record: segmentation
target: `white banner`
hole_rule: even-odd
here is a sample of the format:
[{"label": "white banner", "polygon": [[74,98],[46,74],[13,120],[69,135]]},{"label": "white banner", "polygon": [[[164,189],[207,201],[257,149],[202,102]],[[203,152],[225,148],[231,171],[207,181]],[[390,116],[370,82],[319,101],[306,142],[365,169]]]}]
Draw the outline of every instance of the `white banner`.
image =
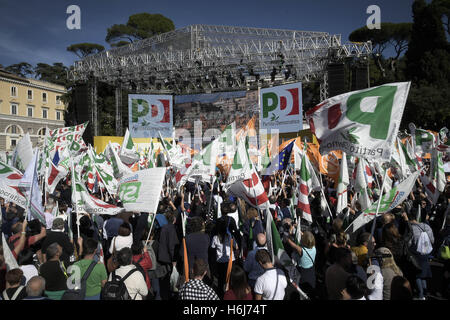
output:
[{"label": "white banner", "polygon": [[164,180],[166,170],[165,166],[160,168],[152,168],[138,171],[130,175],[128,175],[122,178],[119,183],[119,195],[124,207],[127,211],[156,213],[157,208]]},{"label": "white banner", "polygon": [[173,130],[173,97],[170,95],[142,95],[134,94],[128,96],[129,122],[129,128],[131,136],[138,138],[145,138],[158,137],[158,130],[164,138],[171,138]]},{"label": "white banner", "polygon": [[273,87],[260,90],[260,129],[267,129],[271,130],[276,129],[281,133],[293,132],[297,132],[303,129],[302,112],[302,86],[301,81],[297,83]]},{"label": "white banner", "polygon": [[346,93],[327,99],[306,113],[312,130],[319,141],[321,154],[334,150],[343,150],[346,154],[361,158],[389,160],[393,149],[409,90],[411,82],[402,82],[400,83],[392,83],[367,89]]}]

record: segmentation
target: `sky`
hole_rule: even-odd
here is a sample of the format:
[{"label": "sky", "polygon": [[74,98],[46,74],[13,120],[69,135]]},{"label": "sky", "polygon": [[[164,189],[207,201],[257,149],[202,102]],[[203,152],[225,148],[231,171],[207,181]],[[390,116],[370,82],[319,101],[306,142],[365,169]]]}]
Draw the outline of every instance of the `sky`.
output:
[{"label": "sky", "polygon": [[[412,14],[411,7],[413,0],[228,0],[113,0],[38,0],[0,0],[0,64],[6,66],[25,61],[35,66],[39,62],[50,64],[61,62],[68,66],[78,59],[76,55],[65,50],[69,45],[84,42],[100,43],[107,49],[111,48],[105,41],[107,28],[115,24],[125,24],[131,14],[145,12],[162,14],[172,20],[177,28],[195,24],[204,24],[269,28],[327,32],[333,34],[341,34],[343,42],[347,42],[349,34],[354,30],[365,25],[370,14],[365,13],[369,5],[379,5],[381,13],[381,22],[412,22]],[[69,16],[66,12],[68,5],[78,5],[81,10],[81,30],[69,30],[66,26],[66,21]]]}]

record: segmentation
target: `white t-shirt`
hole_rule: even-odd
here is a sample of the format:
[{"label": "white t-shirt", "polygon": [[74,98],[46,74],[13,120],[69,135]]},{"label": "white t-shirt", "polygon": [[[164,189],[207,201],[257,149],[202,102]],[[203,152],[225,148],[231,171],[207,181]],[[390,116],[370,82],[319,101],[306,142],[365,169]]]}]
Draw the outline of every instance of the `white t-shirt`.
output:
[{"label": "white t-shirt", "polygon": [[220,195],[214,195],[213,197],[215,201],[218,205],[217,206],[217,219],[218,219],[222,216],[221,213],[221,204],[223,203],[223,199],[222,198]]},{"label": "white t-shirt", "polygon": [[373,284],[369,285],[374,288],[371,288],[372,292],[368,295],[368,300],[383,300],[383,286],[384,280],[382,275],[381,272],[376,272],[375,278],[374,279]]},{"label": "white t-shirt", "polygon": [[46,229],[51,229],[52,227],[53,222],[54,218],[55,217],[51,214],[53,213],[45,212],[44,213],[44,214],[46,222]]},{"label": "white t-shirt", "polygon": [[[148,296],[148,290],[146,282],[141,272],[139,270],[132,273],[124,282],[128,292],[132,300],[143,300],[143,296]],[[122,266],[115,270],[115,274],[122,278],[130,271],[136,268],[134,265],[129,265],[125,266]],[[108,281],[111,281],[112,277],[112,273],[108,276]]]},{"label": "white t-shirt", "polygon": [[[212,239],[211,248],[216,249],[216,261],[219,262],[227,262],[229,261],[230,253],[230,248],[231,240],[230,236],[227,235],[224,240],[225,243],[220,242],[219,238],[216,234]],[[232,260],[235,261],[235,255],[233,254]],[[224,253],[224,249],[225,247],[225,251]]]},{"label": "white t-shirt", "polygon": [[[264,272],[257,280],[254,289],[255,294],[259,294],[262,295],[262,300],[284,300],[285,290],[287,286],[287,282],[286,277],[282,271],[274,269],[269,269]],[[276,283],[277,279],[278,274],[278,287]],[[275,294],[275,288],[277,289]]]},{"label": "white t-shirt", "polygon": [[34,276],[38,276],[39,274],[37,268],[33,265],[24,265],[20,266],[20,268],[23,272],[24,276],[26,279],[26,283]]},{"label": "white t-shirt", "polygon": [[239,214],[237,210],[236,211],[232,213],[228,213],[227,215],[233,218],[238,229],[239,229]]},{"label": "white t-shirt", "polygon": [[133,243],[133,235],[131,232],[130,235],[125,237],[123,236],[118,236],[114,237],[112,241],[109,249],[109,253],[111,254],[113,253],[114,243],[115,243],[116,252],[126,247],[131,248],[131,247]]}]

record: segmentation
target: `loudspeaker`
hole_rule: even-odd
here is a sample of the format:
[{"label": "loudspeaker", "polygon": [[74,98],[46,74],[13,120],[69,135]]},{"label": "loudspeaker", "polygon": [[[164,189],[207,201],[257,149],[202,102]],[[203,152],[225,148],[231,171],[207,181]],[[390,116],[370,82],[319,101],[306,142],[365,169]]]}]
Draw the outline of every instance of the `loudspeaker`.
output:
[{"label": "loudspeaker", "polygon": [[327,65],[328,79],[328,97],[331,97],[347,92],[345,82],[345,69],[343,63],[335,63]]},{"label": "loudspeaker", "polygon": [[352,91],[357,90],[364,89],[368,87],[368,78],[367,67],[365,66],[357,66],[352,69],[352,80],[351,89]]},{"label": "loudspeaker", "polygon": [[86,129],[83,135],[83,139],[84,139],[86,143],[93,143],[92,126],[90,106],[91,105],[90,101],[89,86],[86,82],[86,84],[79,84],[74,87],[74,101],[76,120],[77,124],[80,124],[89,121],[88,127]]}]

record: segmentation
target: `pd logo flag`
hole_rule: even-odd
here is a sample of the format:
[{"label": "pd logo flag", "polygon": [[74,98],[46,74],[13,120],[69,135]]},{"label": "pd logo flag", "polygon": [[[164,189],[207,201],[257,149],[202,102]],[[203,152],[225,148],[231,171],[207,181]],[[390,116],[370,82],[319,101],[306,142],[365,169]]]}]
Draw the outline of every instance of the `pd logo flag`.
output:
[{"label": "pd logo flag", "polygon": [[279,86],[260,90],[260,112],[261,128],[270,130],[271,129],[277,129],[280,133],[295,132],[302,130],[302,91],[301,82],[292,84]]},{"label": "pd logo flag", "polygon": [[118,195],[123,204],[123,206],[126,210],[134,212],[148,212],[155,213],[159,202],[159,198],[162,190],[166,169],[165,167],[161,168],[152,168],[138,171],[130,175],[128,175],[122,178],[119,183],[119,190]]},{"label": "pd logo flag", "polygon": [[132,137],[141,138],[158,137],[158,130],[164,138],[172,138],[173,118],[173,97],[169,95],[128,95],[129,105],[129,129]]},{"label": "pd logo flag", "polygon": [[326,100],[306,113],[311,129],[320,141],[320,153],[335,150],[341,150],[351,155],[368,159],[378,159],[389,160],[397,134],[410,87],[410,81],[400,83],[393,83],[367,89],[342,94]]}]

